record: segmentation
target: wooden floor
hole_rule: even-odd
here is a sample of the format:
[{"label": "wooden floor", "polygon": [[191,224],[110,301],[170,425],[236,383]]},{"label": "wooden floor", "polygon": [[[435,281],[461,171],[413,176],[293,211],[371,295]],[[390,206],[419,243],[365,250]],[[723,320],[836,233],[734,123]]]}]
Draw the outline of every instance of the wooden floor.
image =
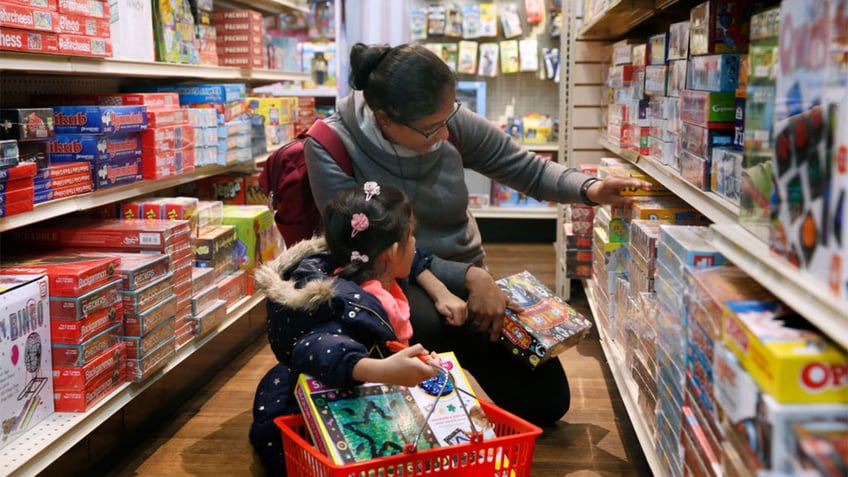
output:
[{"label": "wooden floor", "polygon": [[[266,371],[276,363],[263,335],[198,393],[175,412],[172,420],[163,423],[157,433],[141,440],[107,468],[85,475],[166,477],[189,476],[265,476],[248,442],[247,435],[251,419],[251,407],[255,386]],[[604,359],[597,335],[593,333],[577,346],[560,355],[572,389],[572,408],[559,423],[546,431],[537,439],[531,477],[564,476],[586,477],[641,476],[651,475]],[[489,268],[496,277],[528,269],[552,288],[554,281],[554,252],[552,244],[491,244],[487,247]],[[569,302],[586,315],[590,315],[579,282],[575,282]]]}]

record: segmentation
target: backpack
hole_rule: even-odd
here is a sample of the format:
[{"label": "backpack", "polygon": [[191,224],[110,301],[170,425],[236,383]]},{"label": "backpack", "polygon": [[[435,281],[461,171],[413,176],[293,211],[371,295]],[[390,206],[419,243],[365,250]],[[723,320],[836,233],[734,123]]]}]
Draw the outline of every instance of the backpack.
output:
[{"label": "backpack", "polygon": [[321,232],[323,228],[321,214],[314,201],[307,173],[304,151],[304,143],[307,137],[314,139],[330,154],[346,174],[353,176],[353,164],[337,133],[322,120],[318,120],[304,133],[299,134],[296,139],[273,152],[268,158],[259,176],[259,185],[269,200],[269,206],[274,212],[275,222],[285,242],[289,246]]}]

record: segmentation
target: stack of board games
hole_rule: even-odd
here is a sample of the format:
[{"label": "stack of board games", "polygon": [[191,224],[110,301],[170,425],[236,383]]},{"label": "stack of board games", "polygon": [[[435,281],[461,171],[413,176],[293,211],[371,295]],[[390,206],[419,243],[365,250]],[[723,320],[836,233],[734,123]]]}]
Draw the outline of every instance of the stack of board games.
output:
[{"label": "stack of board games", "polygon": [[50,316],[47,291],[49,279],[42,275],[19,275],[2,273],[0,278],[0,356],[0,421],[3,425],[0,437],[0,448],[5,447],[54,412],[52,379],[50,379],[51,361],[50,334],[49,326]]},{"label": "stack of board games", "polygon": [[[314,444],[335,463],[340,464],[363,461],[403,453],[408,445],[413,443],[418,435],[417,450],[423,450],[470,442],[473,429],[485,438],[495,436],[476,397],[472,393],[472,389],[454,354],[449,352],[439,354],[439,365],[452,376],[443,391],[441,387],[446,377],[441,374],[412,387],[379,383],[368,383],[347,389],[329,388],[311,376],[300,374],[295,390],[295,395]],[[429,419],[425,419],[430,409],[434,409]]]},{"label": "stack of board games", "polygon": [[4,273],[46,275],[49,286],[50,333],[55,409],[61,412],[82,412],[115,389],[124,381],[123,320],[123,304],[121,298],[122,282],[116,271],[120,265],[120,258],[112,254],[89,250],[61,250],[18,256],[5,255],[0,266]]},{"label": "stack of board games", "polygon": [[575,345],[587,335],[592,326],[591,322],[555,294],[527,270],[519,273],[499,279],[495,281],[511,300],[524,309],[520,314],[508,309],[504,320],[500,342],[509,349],[519,359],[533,368]]}]

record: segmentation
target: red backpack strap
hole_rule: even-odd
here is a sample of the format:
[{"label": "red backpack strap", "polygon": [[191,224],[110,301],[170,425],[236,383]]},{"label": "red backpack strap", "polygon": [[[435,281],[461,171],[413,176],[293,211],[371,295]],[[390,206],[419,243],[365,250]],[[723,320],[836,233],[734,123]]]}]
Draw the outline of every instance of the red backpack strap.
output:
[{"label": "red backpack strap", "polygon": [[314,122],[305,135],[314,139],[328,152],[346,174],[353,177],[353,165],[350,157],[344,145],[336,132],[322,120],[318,120]]}]

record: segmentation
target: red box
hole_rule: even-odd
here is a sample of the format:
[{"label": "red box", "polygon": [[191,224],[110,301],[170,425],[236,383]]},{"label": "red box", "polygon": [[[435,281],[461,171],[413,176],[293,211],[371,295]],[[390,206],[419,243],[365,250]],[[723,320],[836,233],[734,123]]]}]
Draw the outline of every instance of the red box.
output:
[{"label": "red box", "polygon": [[60,22],[58,14],[54,11],[44,10],[36,8],[21,6],[0,2],[0,27],[4,27],[20,29],[24,30],[54,32],[58,31]]},{"label": "red box", "polygon": [[34,191],[32,187],[28,188],[0,192],[0,205],[8,203],[28,201],[32,202],[34,195]]},{"label": "red box", "polygon": [[90,176],[91,172],[91,165],[89,162],[79,161],[81,162],[59,163],[54,163],[49,166],[49,176],[55,180],[56,178],[61,177],[80,174],[84,173]]},{"label": "red box", "polygon": [[5,204],[0,204],[0,218],[5,217],[11,216],[27,212],[34,210],[34,204],[32,200],[25,200],[27,201],[12,202]]},{"label": "red box", "polygon": [[218,63],[220,66],[224,66],[248,68],[264,68],[264,56],[260,54],[251,56],[245,55],[223,55],[219,53],[218,58]]},{"label": "red box", "polygon": [[51,321],[78,321],[88,317],[104,309],[117,306],[117,302],[121,301],[121,280],[117,279],[91,291],[77,297],[72,297],[50,296],[50,303]]},{"label": "red box", "polygon": [[6,181],[0,181],[0,191],[7,192],[16,191],[24,189],[33,188],[33,178],[24,178],[22,179],[17,179]]},{"label": "red box", "polygon": [[104,2],[97,0],[58,0],[58,11],[61,13],[69,13],[97,18],[110,19],[110,11],[108,2]]},{"label": "red box", "polygon": [[231,306],[240,299],[248,295],[247,290],[247,276],[245,272],[241,270],[239,270],[219,280],[217,283],[219,290],[219,297],[227,302],[227,307]]},{"label": "red box", "polygon": [[142,175],[145,180],[155,180],[174,176],[180,173],[194,171],[194,149],[192,145],[185,148],[177,150],[163,151],[152,153],[145,151],[142,158]]},{"label": "red box", "polygon": [[123,305],[120,301],[107,308],[103,309],[79,321],[51,321],[51,342],[59,344],[80,344],[118,323],[123,322]]},{"label": "red box", "polygon": [[198,196],[204,198],[223,202],[225,204],[244,205],[246,200],[245,191],[245,176],[241,175],[217,175],[196,182]]},{"label": "red box", "polygon": [[83,172],[81,173],[58,177],[51,179],[51,189],[62,189],[87,184],[91,185],[92,181],[90,172]]},{"label": "red box", "polygon": [[121,260],[118,270],[122,278],[122,288],[123,292],[136,290],[156,281],[166,276],[170,269],[171,264],[169,255],[163,254],[125,253],[114,252]]},{"label": "red box", "polygon": [[195,129],[193,125],[186,123],[171,126],[150,128],[142,133],[142,148],[145,154],[182,149],[193,146],[195,142]]},{"label": "red box", "polygon": [[59,53],[58,37],[56,33],[40,32],[35,32],[6,28],[0,28],[0,50],[8,50],[38,53],[51,53],[55,54]]},{"label": "red box", "polygon": [[11,4],[21,5],[54,11],[58,10],[58,0],[4,0],[4,3]]},{"label": "red box", "polygon": [[176,349],[176,342],[174,336],[172,338],[160,344],[159,347],[151,351],[145,357],[138,359],[127,359],[127,376],[130,381],[142,382],[164,366],[174,356]]},{"label": "red box", "polygon": [[177,349],[188,343],[193,340],[196,336],[196,323],[192,320],[188,320],[180,325],[175,331],[176,343]]},{"label": "red box", "polygon": [[[168,92],[156,92],[154,93],[130,93],[116,94],[98,95],[96,100],[97,104],[115,106],[119,105],[132,106],[138,106],[142,105],[147,107],[147,111],[149,114],[152,110],[180,108],[178,93]],[[156,127],[152,124],[148,123],[148,128]]]},{"label": "red box", "polygon": [[112,57],[112,48],[111,39],[96,38],[62,33],[58,35],[58,41],[59,53],[79,56],[108,57]]},{"label": "red box", "polygon": [[124,343],[127,348],[127,357],[130,359],[143,359],[162,344],[175,338],[175,318],[171,317],[164,322],[160,324],[154,329],[140,337],[128,336],[124,336]]},{"label": "red box", "polygon": [[138,315],[126,313],[124,316],[124,336],[142,336],[166,320],[176,315],[176,296],[172,295],[164,300],[160,303],[144,314]]},{"label": "red box", "polygon": [[64,187],[55,187],[55,182],[53,189],[53,199],[64,198],[91,192],[93,191],[93,184],[90,179],[87,183],[82,183]]},{"label": "red box", "polygon": [[109,19],[99,18],[94,18],[72,14],[63,13],[59,15],[57,32],[104,39],[111,39]]},{"label": "red box", "polygon": [[212,269],[192,267],[192,295],[196,295],[208,287],[214,285],[214,275]]},{"label": "red box", "polygon": [[263,20],[260,12],[248,9],[236,9],[232,10],[215,10],[213,13],[213,22],[218,23],[229,23],[235,21],[249,22],[261,24]]},{"label": "red box", "polygon": [[253,45],[260,46],[264,45],[263,37],[249,32],[231,32],[227,33],[217,33],[216,46],[218,47],[226,45]]},{"label": "red box", "polygon": [[27,162],[25,163],[21,163],[13,167],[0,169],[0,181],[8,181],[20,179],[25,179],[34,177],[37,171],[36,163]]},{"label": "red box", "polygon": [[122,292],[122,299],[124,307],[127,313],[131,313],[137,315],[142,315],[173,293],[173,288],[175,283],[173,272],[139,289]]},{"label": "red box", "polygon": [[261,43],[245,43],[237,44],[219,43],[216,49],[219,60],[222,58],[229,58],[241,56],[245,56],[264,57],[264,45]]},{"label": "red box", "polygon": [[50,245],[72,247],[98,247],[137,251],[142,250],[162,251],[168,246],[172,246],[180,240],[186,240],[190,235],[189,221],[157,220],[131,220],[74,218],[55,222],[34,224],[28,227],[7,232],[14,241]]},{"label": "red box", "polygon": [[119,323],[83,343],[79,344],[66,344],[52,343],[51,346],[53,367],[76,367],[83,366],[92,361],[106,350],[122,342],[122,333],[123,324]]},{"label": "red box", "polygon": [[121,342],[108,349],[95,358],[89,363],[81,367],[53,367],[53,384],[55,390],[70,390],[83,391],[93,383],[98,383],[108,376],[119,377],[125,374],[125,367],[127,356],[125,342]]},{"label": "red box", "polygon": [[5,255],[0,266],[5,273],[24,274],[46,274],[49,280],[50,296],[78,297],[106,285],[115,278],[115,270],[119,267],[120,259],[110,254],[96,251],[68,251],[58,250],[53,252],[47,252],[17,257]]},{"label": "red box", "polygon": [[147,119],[148,117],[148,127],[152,129],[176,126],[186,124],[190,124],[190,116],[188,110],[177,107],[165,107],[154,110],[150,110],[148,105]]},{"label": "red box", "polygon": [[121,367],[118,374],[104,375],[100,381],[96,381],[84,390],[54,390],[54,407],[56,412],[85,412],[91,405],[95,404],[103,398],[110,394],[126,381],[126,376],[125,367]]}]

